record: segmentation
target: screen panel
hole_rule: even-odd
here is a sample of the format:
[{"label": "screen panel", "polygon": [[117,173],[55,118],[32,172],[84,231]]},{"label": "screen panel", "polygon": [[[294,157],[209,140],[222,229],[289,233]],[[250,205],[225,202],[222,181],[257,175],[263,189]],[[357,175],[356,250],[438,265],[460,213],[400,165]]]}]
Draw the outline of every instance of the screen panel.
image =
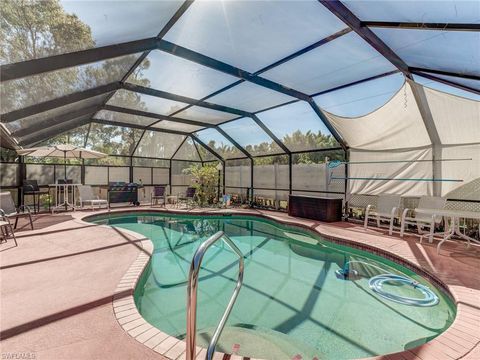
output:
[{"label": "screen panel", "polygon": [[210,128],[199,131],[195,134],[200,140],[209,146],[221,156],[225,159],[232,158],[236,158],[245,157],[245,155],[220,133],[215,129]]},{"label": "screen panel", "polygon": [[353,117],[362,116],[373,111],[387,103],[402,87],[405,81],[403,74],[399,73],[351,86],[335,91],[330,92],[314,97],[314,100],[320,108],[336,115],[347,117]]},{"label": "screen panel", "polygon": [[137,77],[133,74],[127,79],[127,82],[149,87],[179,95],[190,97],[195,99],[199,99],[207,95],[236,81],[237,78],[203,66],[176,56],[156,50],[148,55],[141,64],[145,69],[141,71],[142,78],[146,78],[149,84],[145,86],[145,81],[139,81]]},{"label": "screen panel", "polygon": [[210,150],[206,148],[202,145],[196,141],[194,141],[194,142],[202,160],[203,161],[214,161],[218,160],[218,158],[210,152]]},{"label": "screen panel", "polygon": [[233,119],[240,115],[223,112],[211,109],[198,106],[193,106],[174,115],[177,117],[192,120],[198,121],[211,124],[216,124]]},{"label": "screen panel", "polygon": [[88,185],[107,185],[108,183],[108,168],[106,167],[94,166],[85,166],[85,184]]},{"label": "screen panel", "polygon": [[129,167],[110,167],[108,170],[108,181],[111,182],[130,182],[130,171]]},{"label": "screen panel", "polygon": [[313,191],[322,191],[345,192],[345,180],[331,180],[326,176],[330,173],[330,178],[333,177],[345,178],[345,169],[343,164],[333,169],[327,169],[325,162],[326,158],[331,160],[345,161],[344,151],[340,150],[330,151],[312,152],[292,155],[292,189],[304,191],[308,192]]},{"label": "screen panel", "polygon": [[172,159],[181,160],[197,161],[201,161],[198,151],[197,151],[192,139],[189,137],[181,146],[177,151],[175,155]]},{"label": "screen panel", "polygon": [[223,124],[219,126],[248,152],[253,156],[262,155],[283,153],[283,151],[273,140],[269,135],[265,132],[250,118],[243,118]]},{"label": "screen panel", "polygon": [[172,134],[155,131],[147,130],[139,143],[134,155],[142,157],[150,157],[167,159],[171,158],[174,153],[180,145],[185,138],[185,136],[181,135]]},{"label": "screen panel", "polygon": [[188,104],[158,97],[135,92],[123,89],[120,89],[110,98],[107,104],[137,110],[155,113],[162,115],[168,115],[181,109],[188,105]]},{"label": "screen panel", "polygon": [[452,86],[429,79],[423,77],[418,74],[413,75],[415,82],[427,87],[443,92],[473,100],[480,101],[480,95],[476,94],[472,92],[463,90]]},{"label": "screen panel", "polygon": [[152,168],[146,167],[133,167],[133,182],[139,184],[147,185],[151,185],[152,183]]},{"label": "screen panel", "polygon": [[99,124],[92,122],[86,148],[98,151],[111,155],[130,155],[133,151],[142,133],[142,130],[133,128]]},{"label": "screen panel", "polygon": [[[5,20],[2,30],[4,31],[4,51],[2,63],[11,63],[39,58],[109,45],[156,36],[181,5],[183,1],[119,1],[114,4],[110,1],[68,1],[62,0],[58,2],[33,2],[13,1],[6,3],[2,10],[2,16]],[[35,43],[24,41],[24,36],[32,35],[36,38]]]},{"label": "screen panel", "polygon": [[144,126],[148,126],[153,123],[158,121],[158,119],[154,118],[137,115],[135,115],[119,112],[107,110],[101,110],[95,114],[93,118],[102,120],[113,121],[117,122],[124,123],[128,126],[128,124]]},{"label": "screen panel", "polygon": [[137,59],[139,55],[128,55],[107,60],[75,67],[67,68],[23,78],[7,81],[3,83],[0,91],[2,99],[2,113],[8,112],[70,94],[121,80]]},{"label": "screen panel", "polygon": [[328,130],[324,124],[308,103],[302,101],[297,102],[259,113],[257,115],[262,122],[277,136],[290,151],[299,151],[335,147],[339,146],[338,143]]},{"label": "screen panel", "polygon": [[261,110],[283,103],[293,100],[296,100],[294,98],[276,91],[260,86],[250,82],[243,82],[208,99],[208,101],[214,103],[250,112],[255,112]]},{"label": "screen panel", "polygon": [[41,123],[46,125],[49,119],[56,117],[60,117],[72,112],[73,112],[89,107],[97,105],[101,105],[105,99],[107,95],[103,94],[97,96],[52,109],[47,111],[36,114],[7,123],[4,123],[5,127],[12,133],[19,130],[26,129],[30,126]]},{"label": "screen panel", "polygon": [[245,70],[254,72],[321,39],[346,27],[343,23],[316,1],[308,0],[295,2],[289,1],[210,1],[194,2],[187,11],[166,35],[165,39],[172,42]]},{"label": "screen panel", "polygon": [[321,91],[330,89],[394,70],[394,66],[354,32],[351,32],[263,73],[261,76],[291,88],[310,94],[314,94]]},{"label": "screen panel", "polygon": [[342,2],[358,17],[364,21],[381,21],[404,22],[437,23],[480,23],[480,7],[477,1],[451,0],[426,0],[404,1],[395,0],[391,1],[377,0],[350,0]]},{"label": "screen panel", "polygon": [[83,147],[85,144],[86,137],[88,132],[89,125],[85,125],[80,127],[79,127],[62,134],[50,138],[38,144],[37,146],[46,146],[62,144],[71,144],[76,146]]},{"label": "screen panel", "polygon": [[[254,158],[254,188],[265,189],[289,190],[289,157],[285,155],[281,156],[277,156]],[[255,194],[259,194],[257,190],[254,190]]]},{"label": "screen panel", "polygon": [[378,36],[410,66],[414,67],[445,71],[462,74],[467,74],[480,76],[480,32],[447,31],[435,30],[389,29],[383,28],[373,28],[374,33]]},{"label": "screen panel", "polygon": [[240,159],[234,160],[225,161],[225,183],[226,187],[243,188],[249,188],[251,185],[251,163],[250,159]]},{"label": "screen panel", "polygon": [[178,122],[166,120],[163,120],[153,125],[152,128],[164,129],[191,133],[199,130],[203,128],[204,127],[194,125],[186,124]]}]

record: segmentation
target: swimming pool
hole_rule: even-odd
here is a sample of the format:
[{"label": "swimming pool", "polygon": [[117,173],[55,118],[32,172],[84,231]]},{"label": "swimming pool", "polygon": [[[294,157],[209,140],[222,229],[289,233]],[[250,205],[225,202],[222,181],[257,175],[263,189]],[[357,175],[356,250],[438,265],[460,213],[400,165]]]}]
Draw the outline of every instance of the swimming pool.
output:
[{"label": "swimming pool", "polygon": [[[376,255],[330,242],[306,230],[255,217],[193,216],[147,213],[105,215],[90,219],[95,223],[106,224],[135,231],[151,239],[154,245],[154,253],[135,290],[135,301],[140,313],[150,323],[168,334],[184,339],[186,330],[186,288],[190,261],[198,246],[210,236],[220,230],[225,231],[243,252],[245,264],[244,284],[216,349],[230,354],[235,348],[240,355],[267,359],[290,359],[298,355],[304,358],[350,359],[391,353],[414,347],[432,339],[448,328],[455,318],[455,307],[447,295],[423,278],[404,267]],[[233,252],[219,241],[205,254],[198,291],[197,345],[206,346],[224,310],[236,283],[238,260]],[[402,304],[381,296],[369,286],[369,279],[385,273],[405,276],[432,290],[439,302],[431,306],[414,306]],[[407,284],[384,281],[382,287],[386,293],[406,297],[420,297],[417,289]],[[357,276],[345,281],[336,273],[348,264],[350,271],[357,271]]]}]

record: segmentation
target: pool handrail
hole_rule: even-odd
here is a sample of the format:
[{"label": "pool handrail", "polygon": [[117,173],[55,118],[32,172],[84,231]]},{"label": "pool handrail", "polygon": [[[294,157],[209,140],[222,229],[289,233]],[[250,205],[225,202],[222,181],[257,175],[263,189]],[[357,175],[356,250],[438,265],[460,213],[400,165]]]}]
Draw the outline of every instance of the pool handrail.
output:
[{"label": "pool handrail", "polygon": [[239,256],[239,270],[237,283],[229,302],[218,324],[207,348],[206,359],[211,360],[215,350],[216,345],[230,314],[243,283],[244,263],[244,257],[240,250],[235,244],[222,230],[213,235],[200,245],[196,251],[193,257],[190,268],[187,292],[187,319],[186,342],[186,354],[187,360],[194,360],[196,357],[196,321],[197,299],[197,293],[199,274],[203,257],[207,250],[216,242],[221,239]]}]

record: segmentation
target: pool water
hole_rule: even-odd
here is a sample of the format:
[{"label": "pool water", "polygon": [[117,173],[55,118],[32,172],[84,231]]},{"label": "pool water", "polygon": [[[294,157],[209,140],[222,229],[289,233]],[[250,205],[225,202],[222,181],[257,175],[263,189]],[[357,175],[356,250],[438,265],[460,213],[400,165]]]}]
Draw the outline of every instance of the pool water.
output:
[{"label": "pool water", "polygon": [[[302,229],[254,217],[186,216],[145,213],[98,216],[94,222],[132,230],[151,239],[154,244],[154,254],[135,291],[135,301],[142,316],[151,324],[169,334],[183,339],[186,334],[186,287],[190,262],[198,246],[217,231],[222,230],[236,243],[244,255],[245,268],[243,285],[227,324],[217,346],[217,350],[229,353],[235,349],[239,355],[268,359],[290,359],[298,354],[304,359],[346,359],[366,357],[396,352],[417,346],[437,336],[451,324],[455,317],[455,306],[445,294],[423,278],[393,262],[366,252],[332,243]],[[228,302],[236,283],[239,258],[220,240],[209,249],[203,260],[198,291],[197,344],[206,346]],[[429,307],[419,307],[396,303],[381,297],[370,289],[367,281],[372,277],[384,273],[393,273],[407,276],[430,288],[439,298],[439,304]],[[419,293],[409,285],[386,282],[383,289],[402,296],[419,297]],[[346,261],[359,275],[350,280],[340,279],[334,272],[343,268]]]}]

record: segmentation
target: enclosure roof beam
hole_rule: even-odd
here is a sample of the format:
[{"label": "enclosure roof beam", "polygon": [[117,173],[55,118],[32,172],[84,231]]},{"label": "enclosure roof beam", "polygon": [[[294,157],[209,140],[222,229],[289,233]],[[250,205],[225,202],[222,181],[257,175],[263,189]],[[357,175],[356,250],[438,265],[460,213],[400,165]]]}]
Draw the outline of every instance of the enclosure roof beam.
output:
[{"label": "enclosure roof beam", "polygon": [[14,149],[18,149],[19,147],[17,142],[7,131],[3,126],[0,126],[0,142],[4,148]]},{"label": "enclosure roof beam", "polygon": [[[123,113],[134,115],[154,118],[160,120],[166,120],[174,122],[197,126],[204,127],[215,127],[215,125],[213,124],[186,119],[169,116],[148,112],[132,109],[125,108],[111,105],[105,105],[102,109],[106,110]],[[153,125],[158,123],[158,120],[149,125],[143,127],[147,128]]]},{"label": "enclosure roof beam", "polygon": [[173,159],[183,145],[187,140],[189,136],[190,135],[186,136],[177,148],[170,158],[170,160],[174,160]]},{"label": "enclosure roof beam", "polygon": [[62,114],[43,121],[37,121],[32,125],[22,129],[20,129],[12,133],[12,136],[17,137],[23,137],[43,130],[50,127],[55,126],[86,115],[93,114],[99,110],[101,106],[99,105],[94,105],[92,106],[86,107],[66,114]]},{"label": "enclosure roof beam", "polygon": [[[301,92],[287,87],[267,79],[258,76],[241,69],[196,52],[164,40],[159,40],[157,49],[213,69],[261,86],[290,96],[297,99],[306,101],[311,105],[314,103],[311,97]],[[320,110],[319,114],[323,114],[320,118],[325,125],[338,142],[344,146],[346,145],[341,137]]]},{"label": "enclosure roof beam", "polygon": [[376,50],[389,61],[408,78],[412,78],[408,67],[406,63],[391,49],[371,30],[367,27],[362,25],[362,23],[359,18],[355,15],[339,0],[317,0],[325,7],[347,25]]},{"label": "enclosure roof beam", "polygon": [[266,132],[269,137],[286,153],[288,154],[292,153],[290,151],[270,129],[255,115],[253,113],[251,119],[265,132]]},{"label": "enclosure roof beam", "polygon": [[20,145],[25,146],[31,146],[39,143],[53,136],[58,136],[78,127],[88,124],[91,120],[88,118],[83,118],[76,120],[74,120],[64,126],[61,130],[55,129],[42,134],[35,134],[26,138],[22,138],[19,142]]},{"label": "enclosure roof beam", "polygon": [[246,156],[249,158],[252,158],[252,156],[237,142],[221,128],[217,125],[216,127],[215,125],[215,129],[221,134],[228,140],[236,147]]},{"label": "enclosure roof beam", "polygon": [[414,74],[431,80],[451,86],[465,91],[474,93],[478,95],[480,95],[480,90],[478,89],[472,88],[468,86],[456,83],[445,79],[439,78],[430,74],[426,73],[419,72],[413,71]]},{"label": "enclosure roof beam", "polygon": [[414,22],[402,22],[380,21],[361,21],[361,26],[366,27],[386,28],[401,29],[429,30],[437,30],[460,31],[480,31],[480,24],[470,23],[436,23]]},{"label": "enclosure roof beam", "polygon": [[463,78],[461,79],[475,80],[480,81],[480,76],[475,75],[471,74],[465,74],[446,71],[430,69],[415,67],[411,67],[409,68],[411,72],[426,72],[438,75],[450,76],[454,77]]},{"label": "enclosure roof beam", "polygon": [[381,78],[396,74],[401,72],[398,70],[393,70],[391,71],[377,75],[366,78],[342,85],[336,86],[336,87],[325,90],[312,94],[311,96],[314,97],[328,93],[343,89],[349,87]]},{"label": "enclosure roof beam", "polygon": [[121,122],[109,120],[105,120],[94,118],[92,118],[91,121],[92,123],[96,123],[105,125],[109,125],[122,127],[138,129],[143,130],[147,130],[156,132],[160,132],[179,135],[189,136],[191,134],[190,133],[179,131],[167,129],[153,128],[148,128],[144,126],[135,124],[129,124]]},{"label": "enclosure roof beam", "polygon": [[[178,20],[185,12],[193,2],[193,0],[186,0],[180,7],[172,17],[163,28],[157,36],[157,38],[162,38],[173,26]],[[142,54],[131,67],[126,73],[121,80],[123,84],[128,78],[138,67],[148,55],[150,53],[151,49],[143,52]]]},{"label": "enclosure roof beam", "polygon": [[197,142],[216,157],[223,162],[225,161],[223,157],[219,155],[216,151],[199,139],[195,134],[191,134],[190,136]]},{"label": "enclosure roof beam", "polygon": [[157,36],[145,39],[137,40],[124,43],[105,46],[79,51],[30,60],[9,64],[2,65],[0,68],[1,74],[1,82],[12,80],[70,67],[77,66],[113,58],[126,55],[134,54],[154,49],[157,45]]},{"label": "enclosure roof beam", "polygon": [[245,111],[233,108],[227,106],[219,105],[175,94],[159,90],[157,90],[129,83],[124,83],[122,86],[124,89],[152,96],[185,103],[192,105],[203,107],[219,111],[230,113],[241,116],[249,116],[249,113]]},{"label": "enclosure roof beam", "polygon": [[7,123],[12,122],[19,119],[33,115],[59,107],[67,105],[100,95],[112,92],[120,88],[120,82],[115,82],[100,86],[90,89],[74,93],[33,105],[17,110],[12,111],[1,115],[1,123]]},{"label": "enclosure roof beam", "polygon": [[[158,40],[165,35],[186,10],[191,5],[192,1],[185,1],[158,35],[154,37],[89,49],[74,52],[35,59],[9,64],[2,65],[0,68],[1,76],[1,82],[12,80],[70,67],[82,65],[131,54],[141,53],[155,49],[157,45]],[[133,66],[128,72],[133,72],[136,66]]]},{"label": "enclosure roof beam", "polygon": [[[279,60],[261,69],[252,75],[258,75],[264,72],[282,64],[299,56],[331,41],[352,31],[348,27],[344,29],[337,32],[302,49]],[[221,93],[235,86],[240,84],[246,80],[241,79],[220,89],[200,99],[202,101]],[[187,109],[193,105],[189,105],[170,115],[173,115]]]},{"label": "enclosure roof beam", "polygon": [[203,159],[198,148],[198,146],[196,142],[192,136],[190,134],[190,138],[191,138],[197,153],[202,163],[205,161]]}]

